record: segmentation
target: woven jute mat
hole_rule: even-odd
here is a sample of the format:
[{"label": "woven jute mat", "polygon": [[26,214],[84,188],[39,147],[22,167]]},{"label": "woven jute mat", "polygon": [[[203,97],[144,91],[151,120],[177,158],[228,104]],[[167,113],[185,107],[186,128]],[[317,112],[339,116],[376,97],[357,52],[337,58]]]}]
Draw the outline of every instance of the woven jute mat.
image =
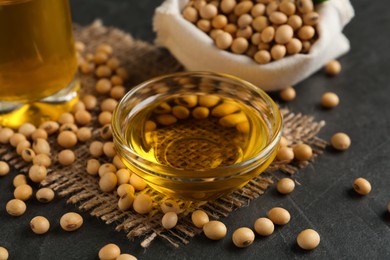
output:
[{"label": "woven jute mat", "polygon": [[[311,163],[314,158],[322,153],[327,143],[316,135],[324,125],[323,121],[317,122],[310,116],[292,113],[286,109],[281,109],[284,119],[284,127],[283,134],[291,145],[304,142],[313,148],[314,156],[310,162],[293,162],[288,164],[281,162],[274,162],[266,171],[239,190],[213,201],[207,202],[188,202],[177,200],[181,208],[178,225],[170,230],[165,230],[161,225],[161,219],[163,215],[158,204],[168,198],[152,189],[148,188],[140,192],[149,194],[153,198],[154,206],[149,215],[140,215],[132,210],[122,211],[117,208],[118,197],[115,192],[105,193],[99,190],[99,178],[86,174],[86,161],[91,158],[88,151],[89,143],[95,140],[99,140],[99,126],[96,119],[99,112],[98,108],[92,112],[93,118],[90,126],[94,128],[92,140],[86,143],[78,144],[75,149],[77,159],[75,163],[69,166],[62,166],[57,161],[57,155],[61,148],[57,145],[54,137],[49,138],[52,148],[53,163],[48,170],[48,175],[46,179],[41,185],[54,189],[58,195],[67,198],[67,202],[77,205],[80,210],[87,211],[92,215],[98,217],[118,231],[126,232],[128,239],[139,237],[142,247],[148,247],[157,236],[164,238],[175,247],[189,243],[192,237],[202,231],[191,223],[191,212],[197,209],[202,209],[213,219],[228,217],[230,213],[249,204],[253,200],[262,195],[272,183],[274,179],[286,174],[293,175],[300,169]],[[167,52],[140,40],[135,40],[128,34],[116,28],[106,27],[99,21],[85,27],[75,26],[75,39],[86,43],[86,52],[93,52],[96,46],[101,43],[108,43],[114,48],[114,54],[129,73],[129,80],[125,86],[129,88],[151,77],[183,70],[182,66],[171,56]],[[27,173],[30,165],[22,160],[13,150],[10,146],[2,145],[0,149],[0,160],[5,160],[20,172]],[[93,75],[81,75],[82,94],[93,93],[96,80]]]}]

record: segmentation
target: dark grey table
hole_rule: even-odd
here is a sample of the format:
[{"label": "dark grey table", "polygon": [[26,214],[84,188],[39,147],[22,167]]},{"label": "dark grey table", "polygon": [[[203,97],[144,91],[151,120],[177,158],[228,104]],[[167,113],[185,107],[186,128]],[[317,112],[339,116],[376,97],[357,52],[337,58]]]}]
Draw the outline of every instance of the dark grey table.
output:
[{"label": "dark grey table", "polygon": [[[75,205],[66,205],[65,199],[57,199],[49,205],[42,205],[33,201],[29,202],[26,214],[17,219],[8,216],[5,210],[5,204],[12,196],[12,175],[0,178],[0,245],[8,248],[12,259],[96,259],[99,248],[109,242],[119,244],[122,251],[131,253],[142,259],[299,259],[303,258],[322,259],[390,259],[390,216],[386,211],[386,206],[390,199],[390,72],[390,14],[388,2],[384,0],[371,1],[355,0],[353,4],[357,15],[344,31],[353,44],[350,53],[341,59],[343,70],[340,76],[333,78],[326,77],[323,72],[318,72],[297,86],[297,99],[287,105],[294,111],[313,115],[318,120],[326,120],[327,124],[320,133],[320,137],[327,139],[336,131],[344,131],[351,136],[352,146],[346,153],[336,153],[328,150],[311,165],[300,172],[296,178],[301,184],[290,196],[279,196],[273,187],[263,196],[223,220],[228,226],[228,235],[226,239],[216,242],[205,239],[203,234],[193,238],[190,244],[177,249],[158,239],[146,250],[140,248],[138,240],[129,242],[123,233],[114,232],[113,228],[83,212],[85,223],[81,229],[71,234],[63,232],[59,227],[58,220],[63,213],[76,210]],[[81,24],[87,24],[100,17],[105,24],[119,27],[131,33],[135,37],[152,42],[154,37],[151,26],[151,19],[155,8],[162,1],[142,0],[138,1],[130,0],[71,0],[74,21]],[[257,217],[264,216],[267,209],[280,205],[290,211],[292,219],[288,225],[276,229],[276,233],[267,238],[257,238],[251,247],[239,250],[233,246],[230,239],[233,230],[242,226],[251,226]],[[296,235],[304,228],[313,228],[321,234],[321,244],[316,250],[309,252],[301,251],[295,244]],[[52,230],[47,234],[39,236],[32,233],[28,225],[31,218],[43,214],[52,219]],[[329,111],[322,110],[317,103],[324,91],[334,91],[341,97],[341,103],[336,109]],[[356,196],[351,190],[352,181],[359,176],[365,176],[373,186],[372,193],[365,197]]]}]

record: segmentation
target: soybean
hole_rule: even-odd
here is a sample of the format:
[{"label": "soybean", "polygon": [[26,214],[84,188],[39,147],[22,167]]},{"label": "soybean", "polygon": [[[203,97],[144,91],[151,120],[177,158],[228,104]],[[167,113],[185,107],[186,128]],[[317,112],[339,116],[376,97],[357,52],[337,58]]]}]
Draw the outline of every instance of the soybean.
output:
[{"label": "soybean", "polygon": [[312,250],[316,248],[319,245],[320,241],[320,237],[318,233],[315,230],[311,229],[305,229],[298,234],[297,239],[297,243],[299,246],[300,247],[305,250]]},{"label": "soybean", "polygon": [[21,200],[24,201],[29,200],[32,195],[33,191],[31,186],[27,184],[24,184],[17,186],[14,191],[14,195],[15,199]]},{"label": "soybean", "polygon": [[121,251],[119,247],[115,244],[110,243],[102,247],[99,251],[98,255],[100,260],[106,260],[117,259],[121,253]]},{"label": "soybean", "polygon": [[360,178],[362,177],[355,179],[353,183],[353,188],[355,191],[356,192],[361,195],[366,195],[370,193],[372,188],[370,182],[364,178]]},{"label": "soybean", "polygon": [[225,237],[227,233],[227,229],[225,225],[222,222],[213,220],[214,221],[210,221],[203,226],[203,231],[206,237],[213,240],[219,240]]},{"label": "soybean", "polygon": [[295,187],[295,183],[292,179],[288,178],[283,178],[279,180],[276,187],[278,192],[282,194],[287,194],[291,193],[294,189]]},{"label": "soybean", "polygon": [[30,222],[30,226],[32,230],[35,234],[43,234],[47,232],[49,230],[50,226],[50,222],[45,217],[41,216],[35,216]]},{"label": "soybean", "polygon": [[46,203],[50,202],[54,199],[55,195],[54,191],[52,189],[48,188],[40,188],[36,193],[36,197],[38,201],[42,203]]},{"label": "soybean", "polygon": [[192,213],[191,218],[194,225],[199,228],[203,228],[203,226],[209,222],[209,218],[207,214],[207,213],[202,210],[197,210]]},{"label": "soybean", "polygon": [[6,210],[9,215],[14,216],[20,216],[24,214],[27,208],[25,202],[19,199],[11,199],[6,205]]},{"label": "soybean", "polygon": [[267,214],[269,219],[275,224],[279,225],[283,225],[287,224],[290,220],[291,217],[289,212],[285,209],[280,207],[276,207],[269,210]]},{"label": "soybean", "polygon": [[153,204],[152,198],[149,195],[145,194],[138,194],[135,198],[134,200],[133,207],[136,212],[140,214],[146,214],[150,212],[152,210]]},{"label": "soybean", "polygon": [[261,235],[262,236],[267,236],[271,235],[274,231],[274,224],[269,218],[261,217],[263,218],[259,218],[255,221],[254,228],[257,234]]},{"label": "soybean", "polygon": [[0,161],[0,176],[4,176],[8,174],[10,170],[9,165],[4,161]]},{"label": "soybean", "polygon": [[82,226],[83,222],[83,219],[81,215],[77,213],[73,212],[69,212],[65,214],[60,218],[60,225],[64,231],[74,231],[78,229]]},{"label": "soybean", "polygon": [[236,230],[235,230],[232,236],[232,240],[235,245],[240,248],[248,247],[249,246],[253,243],[255,236],[254,232],[250,229],[246,227],[243,227]]},{"label": "soybean", "polygon": [[351,140],[349,136],[346,134],[341,132],[333,135],[331,139],[331,144],[334,149],[341,151],[347,150],[350,146],[351,144]]},{"label": "soybean", "polygon": [[180,207],[177,203],[176,201],[168,199],[168,200],[163,201],[160,205],[161,209],[163,213],[171,212],[175,212],[177,214],[181,213],[180,212]]},{"label": "soybean", "polygon": [[165,213],[162,219],[162,226],[166,229],[171,229],[176,226],[176,225],[178,221],[178,217],[176,213],[174,212],[169,212]]}]

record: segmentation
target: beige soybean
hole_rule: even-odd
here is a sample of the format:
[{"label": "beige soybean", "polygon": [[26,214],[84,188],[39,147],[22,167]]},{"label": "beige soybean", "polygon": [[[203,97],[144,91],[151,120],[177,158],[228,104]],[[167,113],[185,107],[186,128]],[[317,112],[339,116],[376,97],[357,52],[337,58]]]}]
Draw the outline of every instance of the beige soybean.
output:
[{"label": "beige soybean", "polygon": [[106,63],[108,59],[108,55],[104,52],[97,52],[94,56],[93,58],[93,62],[98,65],[101,64],[102,64]]},{"label": "beige soybean", "polygon": [[86,125],[90,123],[92,119],[92,117],[91,115],[88,111],[84,110],[80,110],[75,113],[75,118],[76,122],[80,125]]},{"label": "beige soybean", "polygon": [[292,87],[288,87],[286,88],[281,91],[280,91],[279,95],[282,100],[286,102],[288,102],[294,100],[296,97],[296,92],[294,88]]},{"label": "beige soybean", "polygon": [[233,12],[234,9],[236,5],[236,0],[222,0],[220,4],[220,7],[223,13],[228,14],[232,12]]},{"label": "beige soybean", "polygon": [[115,70],[120,66],[120,62],[117,58],[113,57],[112,57],[108,59],[106,63],[106,64],[111,70]]},{"label": "beige soybean", "polygon": [[25,136],[23,134],[19,133],[15,133],[11,135],[9,139],[9,143],[14,147],[18,147],[17,146],[20,142],[25,141],[27,140]]},{"label": "beige soybean", "polygon": [[71,113],[68,112],[64,112],[66,113],[61,114],[58,120],[59,123],[62,124],[69,123],[73,123],[75,122],[74,117]]},{"label": "beige soybean", "polygon": [[112,70],[106,65],[101,65],[97,67],[95,71],[95,75],[100,78],[106,78],[111,76],[112,72]]},{"label": "beige soybean", "polygon": [[103,43],[99,44],[96,48],[96,53],[102,52],[107,54],[108,56],[112,55],[113,51],[113,49],[109,44],[105,43]]},{"label": "beige soybean", "polygon": [[100,177],[103,177],[103,175],[109,172],[116,172],[117,169],[116,169],[115,165],[114,165],[110,163],[106,163],[102,164],[99,168],[98,172]]},{"label": "beige soybean", "polygon": [[48,134],[49,135],[50,135],[58,131],[59,127],[59,124],[56,122],[52,121],[48,121],[43,123],[39,126],[39,129],[44,129]]},{"label": "beige soybean", "polygon": [[135,190],[133,186],[127,183],[122,183],[124,184],[120,184],[117,189],[117,195],[120,197],[124,196],[126,194],[130,194],[128,193],[135,194]]},{"label": "beige soybean", "polygon": [[305,25],[315,26],[316,25],[319,23],[319,14],[316,12],[310,12],[303,15],[303,21]]},{"label": "beige soybean", "polygon": [[202,210],[197,210],[193,212],[191,216],[191,219],[194,225],[199,228],[203,228],[204,225],[209,222],[209,217],[206,212],[205,212]]},{"label": "beige soybean", "polygon": [[30,226],[32,231],[36,234],[43,234],[47,232],[50,228],[50,223],[47,218],[46,218],[42,216],[35,216],[30,222]]},{"label": "beige soybean", "polygon": [[0,247],[0,260],[7,260],[9,256],[8,250],[5,248],[1,246]]},{"label": "beige soybean", "polygon": [[237,21],[238,26],[241,28],[248,26],[252,23],[253,19],[253,17],[249,14],[244,14],[240,16]]},{"label": "beige soybean", "polygon": [[302,51],[300,52],[304,53],[308,53],[310,50],[311,46],[311,42],[309,41],[302,41]]},{"label": "beige soybean", "polygon": [[64,131],[60,133],[57,138],[57,143],[64,148],[70,148],[74,147],[77,143],[77,138],[76,134],[71,131]]},{"label": "beige soybean", "polygon": [[291,217],[289,212],[285,209],[280,207],[275,207],[273,208],[267,212],[267,215],[270,220],[275,224],[279,225],[283,225],[287,224],[290,220]]},{"label": "beige soybean", "polygon": [[99,141],[94,141],[90,144],[89,148],[89,152],[91,155],[92,156],[97,158],[103,155],[103,143]]},{"label": "beige soybean", "polygon": [[287,163],[292,161],[294,158],[294,153],[292,148],[286,147],[280,147],[277,153],[276,157],[278,161],[285,162]]},{"label": "beige soybean", "polygon": [[97,98],[95,96],[91,95],[86,95],[82,98],[82,102],[84,103],[86,109],[88,110],[92,110],[96,107],[97,103]]},{"label": "beige soybean", "polygon": [[102,111],[107,111],[112,113],[117,105],[118,103],[118,101],[114,99],[110,98],[108,98],[102,101],[104,102],[101,103],[101,107]]},{"label": "beige soybean", "polygon": [[232,240],[234,244],[235,245],[240,248],[244,248],[250,246],[253,242],[255,238],[255,236],[254,232],[250,229],[246,227],[243,227],[236,230],[235,230],[232,236]]},{"label": "beige soybean", "polygon": [[25,201],[31,198],[33,191],[31,186],[27,184],[24,184],[17,186],[14,191],[14,195],[15,199],[16,199],[20,200]]},{"label": "beige soybean", "polygon": [[351,143],[351,139],[350,138],[347,134],[340,132],[338,133],[337,133],[332,136],[330,141],[333,148],[337,150],[342,151],[346,150],[350,147]]},{"label": "beige soybean", "polygon": [[224,223],[221,223],[223,222],[212,220],[214,221],[210,221],[203,226],[203,231],[206,237],[213,240],[219,240],[225,237],[227,233],[227,229]]},{"label": "beige soybean", "polygon": [[[237,32],[236,33],[236,38],[237,36],[236,40],[239,37],[241,37],[247,40],[250,39],[253,33],[253,30],[251,26],[244,26],[246,27],[242,27],[238,28]],[[233,49],[233,45],[232,43],[232,47]],[[234,39],[233,42],[234,44]]]},{"label": "beige soybean", "polygon": [[138,259],[134,256],[129,254],[123,254],[119,255],[116,259],[117,260],[136,260]]},{"label": "beige soybean", "polygon": [[220,102],[221,98],[219,96],[213,95],[200,95],[198,99],[199,99],[199,105],[202,106],[209,108],[214,106],[218,104]]},{"label": "beige soybean", "polygon": [[290,55],[297,54],[297,53],[301,52],[302,48],[302,42],[300,40],[296,38],[292,38],[286,45],[287,53]]},{"label": "beige soybean", "polygon": [[211,30],[209,34],[211,38],[215,41],[218,35],[222,34],[223,33],[225,32],[221,29],[214,29],[212,30]]},{"label": "beige soybean", "polygon": [[31,143],[29,141],[25,140],[20,142],[19,142],[16,148],[16,151],[18,155],[21,155],[24,150],[31,147]]},{"label": "beige soybean", "polygon": [[294,158],[300,161],[306,161],[311,159],[313,155],[312,149],[309,145],[305,144],[298,144],[294,146],[293,150],[294,154]]},{"label": "beige soybean", "polygon": [[48,136],[48,133],[43,129],[36,129],[31,135],[32,140],[35,141],[39,138],[47,140]]},{"label": "beige soybean", "polygon": [[146,188],[147,184],[142,178],[135,174],[131,174],[130,179],[130,184],[137,190],[144,190]]},{"label": "beige soybean", "polygon": [[261,40],[265,43],[271,43],[269,42],[273,41],[275,34],[275,28],[271,26],[269,26],[265,28],[261,33]]},{"label": "beige soybean", "polygon": [[258,3],[256,4],[252,7],[251,12],[252,17],[255,17],[253,18],[264,15],[266,9],[265,5],[261,3]]},{"label": "beige soybean", "polygon": [[83,128],[78,129],[76,133],[76,134],[78,141],[83,142],[85,142],[91,139],[92,136],[92,132],[91,128],[85,127],[81,127]]},{"label": "beige soybean", "polygon": [[36,128],[33,124],[29,123],[25,123],[18,128],[18,132],[22,134],[28,138],[30,138],[32,134],[36,129]]},{"label": "beige soybean", "polygon": [[46,178],[47,174],[47,170],[45,166],[37,165],[32,165],[29,170],[28,174],[30,179],[34,182],[39,183],[43,181]]},{"label": "beige soybean", "polygon": [[198,12],[195,8],[191,6],[186,6],[188,7],[185,7],[182,13],[183,17],[187,20],[193,23],[195,23],[198,19]]},{"label": "beige soybean", "polygon": [[301,28],[303,24],[302,18],[298,15],[291,15],[288,19],[287,24],[291,26],[294,31],[295,31]]},{"label": "beige soybean", "polygon": [[333,60],[329,62],[325,65],[325,70],[328,75],[333,76],[338,75],[341,71],[341,66],[340,62],[336,60]]},{"label": "beige soybean", "polygon": [[221,49],[229,49],[233,42],[233,38],[231,34],[227,32],[224,32],[216,36],[215,41],[216,46]]},{"label": "beige soybean", "polygon": [[116,155],[112,160],[112,164],[114,164],[114,166],[118,169],[122,169],[126,168],[125,164],[122,161],[118,155]]},{"label": "beige soybean", "polygon": [[245,52],[248,48],[249,44],[247,40],[243,37],[238,37],[233,40],[231,47],[232,52],[234,53],[241,54]]},{"label": "beige soybean", "polygon": [[0,176],[4,176],[8,174],[10,171],[10,169],[8,163],[7,163],[4,161],[0,161]]},{"label": "beige soybean", "polygon": [[287,15],[282,12],[276,11],[274,13],[273,11],[269,17],[269,20],[274,24],[279,25],[284,24],[286,23],[288,19]]},{"label": "beige soybean", "polygon": [[292,38],[294,33],[292,27],[288,25],[285,24],[280,26],[276,29],[275,36],[275,41],[280,44],[285,44],[289,42]]},{"label": "beige soybean", "polygon": [[160,204],[161,209],[163,213],[171,212],[175,212],[177,214],[181,213],[180,212],[180,207],[176,201],[169,199],[164,201]]},{"label": "beige soybean", "polygon": [[325,108],[332,108],[336,107],[339,103],[339,98],[336,93],[331,92],[327,92],[322,95],[320,103]]},{"label": "beige soybean", "polygon": [[298,37],[302,40],[310,40],[314,37],[315,33],[315,29],[311,26],[307,25],[303,25],[298,31]]},{"label": "beige soybean", "polygon": [[223,29],[226,33],[228,33],[232,36],[234,36],[236,33],[238,29],[237,25],[233,23],[230,23],[226,25]]},{"label": "beige soybean", "polygon": [[237,16],[239,16],[246,13],[250,12],[250,11],[254,4],[250,1],[245,1],[238,3],[234,8],[234,14]]},{"label": "beige soybean", "polygon": [[76,125],[72,123],[66,123],[62,125],[61,126],[59,129],[60,132],[69,131],[74,132],[72,133],[77,133],[78,129],[77,125]]},{"label": "beige soybean", "polygon": [[268,18],[264,16],[259,16],[255,18],[252,23],[252,26],[254,30],[261,33],[269,24]]},{"label": "beige soybean", "polygon": [[50,153],[51,149],[49,144],[45,139],[39,138],[33,142],[32,147],[36,154],[45,154],[50,155]]},{"label": "beige soybean", "polygon": [[110,124],[112,119],[112,113],[107,111],[104,111],[100,113],[98,117],[98,120],[101,126],[102,125]]},{"label": "beige soybean", "polygon": [[313,11],[314,7],[313,1],[311,0],[297,0],[297,7],[300,12],[304,14],[309,12]]},{"label": "beige soybean", "polygon": [[257,52],[256,53],[254,57],[254,59],[257,63],[261,64],[265,64],[270,62],[271,60],[271,56],[270,52],[269,52],[266,50],[261,50]]},{"label": "beige soybean", "polygon": [[169,212],[165,213],[161,221],[162,222],[162,226],[166,229],[171,229],[175,227],[178,221],[178,217],[176,213],[174,212]]},{"label": "beige soybean", "polygon": [[122,79],[127,80],[129,77],[129,75],[126,69],[121,67],[120,67],[115,70],[116,74],[122,78]]},{"label": "beige soybean", "polygon": [[172,109],[170,105],[169,104],[164,102],[164,103],[161,104],[155,108],[153,112],[157,114],[165,114],[170,113]]},{"label": "beige soybean", "polygon": [[94,159],[90,159],[87,161],[87,165],[86,170],[88,174],[93,175],[97,175],[100,167],[100,162],[98,160]]},{"label": "beige soybean", "polygon": [[283,135],[280,139],[280,143],[279,141],[280,147],[284,147],[288,146],[288,142],[287,137],[286,139]]},{"label": "beige soybean", "polygon": [[207,4],[203,6],[202,6],[199,11],[200,16],[205,19],[211,19],[217,15],[218,14],[218,10],[217,7],[211,4]]},{"label": "beige soybean", "polygon": [[120,210],[124,211],[128,210],[132,207],[135,198],[134,193],[128,192],[130,193],[126,193],[121,196],[120,197],[117,205]]},{"label": "beige soybean", "polygon": [[122,78],[120,76],[116,75],[115,75],[111,77],[110,80],[113,86],[119,86],[124,84],[122,83],[124,83]]},{"label": "beige soybean", "polygon": [[76,157],[73,151],[68,149],[64,150],[62,150],[62,151],[58,153],[58,160],[61,165],[67,166],[73,164],[76,159]]},{"label": "beige soybean", "polygon": [[356,192],[361,195],[366,195],[370,193],[372,188],[370,182],[364,178],[360,178],[362,177],[355,179],[352,186],[355,191]]},{"label": "beige soybean", "polygon": [[298,234],[297,239],[297,243],[299,246],[301,248],[305,250],[312,250],[319,246],[320,240],[320,238],[319,233],[312,229],[305,229]]},{"label": "beige soybean", "polygon": [[112,129],[110,124],[106,124],[108,125],[104,125],[101,129],[100,131],[100,135],[104,140],[112,138]]},{"label": "beige soybean", "polygon": [[225,27],[227,25],[228,21],[227,17],[224,15],[220,15],[222,14],[218,15],[213,18],[211,23],[213,27],[217,29],[221,29]]},{"label": "beige soybean", "polygon": [[73,212],[69,212],[65,214],[60,218],[60,225],[63,230],[68,231],[74,231],[78,229],[82,226],[83,222],[83,219],[81,215],[77,213]]},{"label": "beige soybean", "polygon": [[78,101],[73,105],[72,109],[72,113],[74,114],[79,111],[85,110],[86,109],[84,103],[82,101]]},{"label": "beige soybean", "polygon": [[175,99],[175,102],[176,104],[184,106],[188,108],[191,108],[196,106],[198,102],[198,97],[195,95],[184,95],[180,97]]},{"label": "beige soybean", "polygon": [[115,244],[110,243],[102,247],[99,251],[98,255],[100,260],[108,260],[117,259],[117,258],[121,253],[121,251],[119,247]]},{"label": "beige soybean", "polygon": [[296,10],[296,4],[295,6],[294,2],[290,1],[286,0],[288,1],[282,1],[279,6],[279,10],[285,14],[289,16],[295,14]]},{"label": "beige soybean", "polygon": [[8,201],[6,205],[6,210],[9,215],[14,216],[20,216],[24,214],[26,210],[27,207],[24,201],[19,199],[13,199],[9,201]]},{"label": "beige soybean", "polygon": [[267,6],[266,9],[266,14],[269,16],[274,12],[278,10],[279,6],[279,2],[277,1],[270,1]]},{"label": "beige soybean", "polygon": [[103,145],[103,153],[108,157],[113,158],[116,154],[115,146],[113,142],[105,142]]},{"label": "beige soybean", "polygon": [[202,19],[197,22],[197,27],[204,32],[206,32],[206,33],[210,31],[212,27],[211,28],[211,23],[210,21],[205,19]]},{"label": "beige soybean", "polygon": [[126,94],[126,90],[125,87],[121,86],[114,86],[110,91],[110,96],[115,99],[118,100],[119,100]]},{"label": "beige soybean", "polygon": [[290,178],[283,178],[279,180],[276,186],[277,191],[282,194],[288,194],[292,192],[294,190],[295,186],[295,182]]},{"label": "beige soybean", "polygon": [[263,218],[259,218],[255,221],[254,228],[257,234],[261,235],[262,236],[267,236],[271,235],[274,231],[274,224],[269,218],[261,217]]},{"label": "beige soybean", "polygon": [[50,157],[46,154],[40,154],[36,155],[33,159],[33,163],[34,165],[38,165],[46,167],[49,167],[51,165],[51,161]]},{"label": "beige soybean", "polygon": [[11,137],[14,133],[14,131],[12,129],[8,128],[3,128],[1,129],[0,130],[0,143],[4,144],[9,143],[9,141]]},{"label": "beige soybean", "polygon": [[96,91],[100,94],[105,94],[109,93],[112,87],[112,84],[110,80],[103,78],[98,80],[95,86]]},{"label": "beige soybean", "polygon": [[117,177],[115,173],[111,172],[107,172],[100,178],[99,182],[99,186],[100,190],[107,193],[113,191],[117,185]]},{"label": "beige soybean", "polygon": [[25,175],[23,174],[19,174],[15,176],[13,180],[13,185],[15,188],[23,184],[27,184],[27,179]]},{"label": "beige soybean", "polygon": [[138,194],[135,198],[133,203],[133,207],[136,212],[140,214],[146,214],[150,212],[152,210],[153,204],[152,198],[149,195],[145,194]]},{"label": "beige soybean", "polygon": [[36,197],[38,201],[42,203],[46,203],[50,202],[54,199],[55,195],[54,191],[50,188],[40,188],[36,193]]},{"label": "beige soybean", "polygon": [[131,170],[125,169],[120,169],[116,172],[118,183],[118,185],[129,183],[130,179],[131,172],[129,171]]}]

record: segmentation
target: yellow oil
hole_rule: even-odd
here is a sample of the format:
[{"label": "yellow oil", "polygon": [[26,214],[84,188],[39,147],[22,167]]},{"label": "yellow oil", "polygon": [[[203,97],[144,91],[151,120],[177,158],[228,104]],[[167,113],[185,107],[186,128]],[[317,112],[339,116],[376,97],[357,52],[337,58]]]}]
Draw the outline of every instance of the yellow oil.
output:
[{"label": "yellow oil", "polygon": [[56,93],[74,83],[77,70],[77,61],[75,52],[69,4],[68,0],[0,0],[0,101],[19,103],[25,105],[12,112],[0,114],[0,124],[15,127],[26,121],[32,121],[27,119],[32,116],[38,119],[32,120],[37,123],[46,117],[54,119],[71,105],[69,104],[48,103],[44,104],[34,103]]},{"label": "yellow oil", "polygon": [[[177,119],[176,122],[169,125],[163,125],[158,122],[158,118],[161,114],[160,107],[166,107],[166,104],[173,109],[177,105],[178,96],[173,96],[161,101],[157,103],[152,103],[146,106],[129,119],[125,137],[128,142],[128,146],[132,148],[139,156],[156,163],[170,166],[177,169],[196,170],[200,170],[211,169],[236,164],[254,157],[257,154],[266,146],[269,136],[268,129],[258,112],[243,103],[224,97],[220,97],[219,103],[212,107],[207,108],[210,112],[207,118],[199,119],[194,118],[191,114],[199,105],[189,108],[190,115],[184,119]],[[245,117],[245,122],[240,122],[247,125],[245,130],[240,129],[237,125],[233,124],[228,126],[221,125],[222,117],[213,116],[212,111],[221,104],[228,104],[239,108],[233,114],[239,113]],[[152,130],[147,128],[151,121],[156,124],[156,128]],[[174,116],[171,112],[165,113],[170,116]]]}]

